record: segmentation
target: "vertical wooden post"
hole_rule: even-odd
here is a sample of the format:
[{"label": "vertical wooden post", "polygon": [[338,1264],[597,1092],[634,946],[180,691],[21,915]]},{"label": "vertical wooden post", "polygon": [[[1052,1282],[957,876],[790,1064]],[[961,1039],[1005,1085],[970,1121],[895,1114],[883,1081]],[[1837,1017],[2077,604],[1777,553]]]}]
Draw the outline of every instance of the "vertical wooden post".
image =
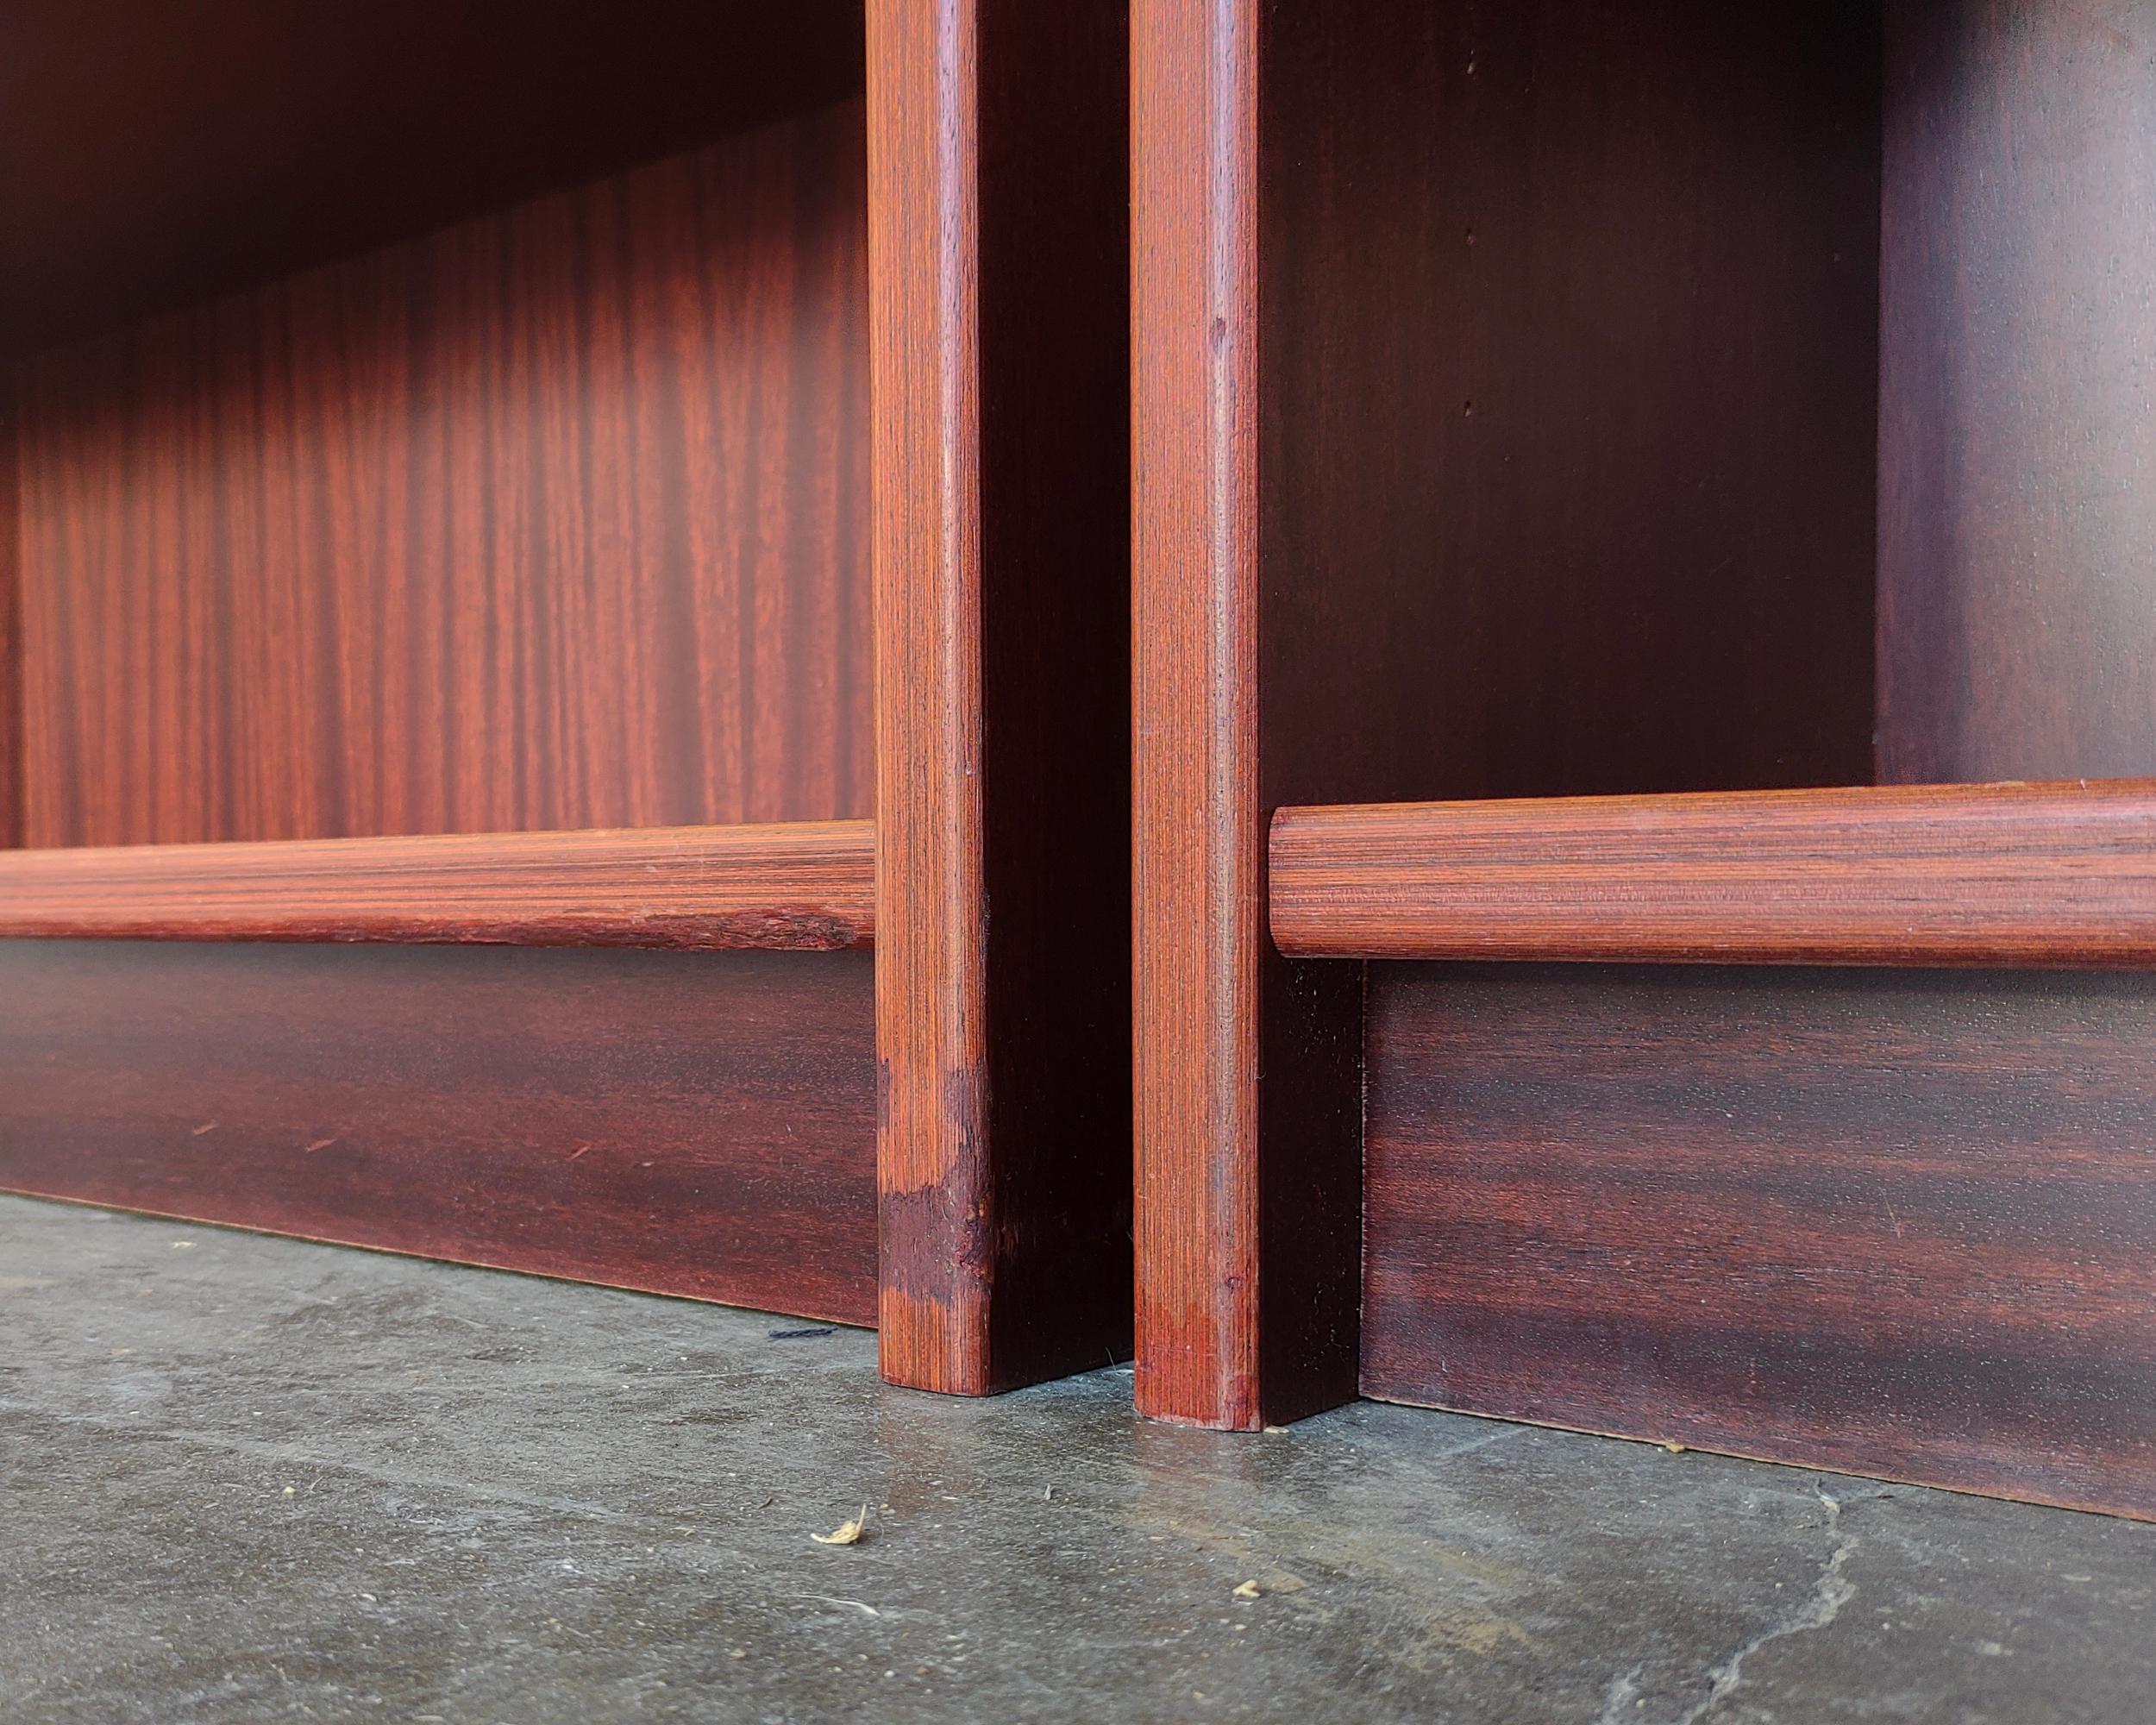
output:
[{"label": "vertical wooden post", "polygon": [[1275,794],[1262,652],[1266,601],[1260,567],[1260,33],[1257,0],[1138,0],[1133,38],[1135,426],[1134,613],[1137,1087],[1139,1408],[1154,1416],[1238,1429],[1299,1416],[1355,1394],[1358,977],[1352,967],[1290,965],[1272,952],[1264,920],[1266,822]]},{"label": "vertical wooden post", "polygon": [[20,555],[19,461],[15,430],[13,379],[0,369],[0,849],[18,846],[23,842],[24,754]]},{"label": "vertical wooden post", "polygon": [[1257,773],[1257,5],[1245,0],[1137,0],[1133,34],[1134,566],[1133,599],[1137,1239],[1139,1266],[1137,1402],[1149,1415],[1237,1428],[1262,1424],[1257,1317],[1259,1255],[1257,1107],[1263,844]]},{"label": "vertical wooden post", "polygon": [[868,9],[877,746],[879,1133],[882,1370],[893,1383],[977,1395],[1125,1356],[1129,1348],[1128,524],[1126,15],[1102,0],[1047,8],[1017,0],[872,0]]}]

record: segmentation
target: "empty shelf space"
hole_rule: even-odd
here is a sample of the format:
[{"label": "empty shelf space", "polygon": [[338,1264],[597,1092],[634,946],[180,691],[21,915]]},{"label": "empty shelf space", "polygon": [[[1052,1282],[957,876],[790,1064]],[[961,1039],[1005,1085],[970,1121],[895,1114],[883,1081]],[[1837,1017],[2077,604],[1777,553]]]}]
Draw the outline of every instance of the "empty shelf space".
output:
[{"label": "empty shelf space", "polygon": [[869,946],[874,927],[874,822],[846,821],[0,851],[0,936],[641,947],[685,950],[756,949],[834,950]]},{"label": "empty shelf space", "polygon": [[1277,812],[1270,833],[1270,915],[1274,940],[1289,956],[1402,959],[2135,968],[2156,964],[2156,780],[1902,787],[1286,808]]}]

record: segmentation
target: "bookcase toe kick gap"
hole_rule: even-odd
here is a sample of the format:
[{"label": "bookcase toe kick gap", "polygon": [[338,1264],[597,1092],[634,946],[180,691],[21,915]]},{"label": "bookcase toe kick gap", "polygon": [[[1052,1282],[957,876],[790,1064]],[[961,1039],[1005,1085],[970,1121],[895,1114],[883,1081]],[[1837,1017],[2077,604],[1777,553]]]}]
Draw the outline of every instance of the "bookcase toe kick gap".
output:
[{"label": "bookcase toe kick gap", "polygon": [[773,825],[0,852],[0,1189],[868,1325],[877,1299],[872,822]]},{"label": "bookcase toe kick gap", "polygon": [[1271,826],[1270,898],[1274,938],[1299,960],[1365,960],[1362,1390],[1386,1398],[2156,1519],[2156,786],[2141,781],[1624,797],[1282,810]]}]

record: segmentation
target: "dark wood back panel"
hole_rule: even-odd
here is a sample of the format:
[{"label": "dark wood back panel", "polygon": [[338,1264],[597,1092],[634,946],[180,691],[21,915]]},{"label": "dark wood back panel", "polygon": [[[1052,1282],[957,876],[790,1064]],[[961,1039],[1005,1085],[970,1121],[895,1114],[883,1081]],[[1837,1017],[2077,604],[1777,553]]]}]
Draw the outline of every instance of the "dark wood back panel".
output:
[{"label": "dark wood back panel", "polygon": [[2156,1518],[2156,981],[2145,975],[1378,965],[1369,966],[1363,1386],[1369,1395]]},{"label": "dark wood back panel", "polygon": [[458,948],[0,941],[0,1189],[872,1324],[876,1287],[872,957],[866,953],[700,954]]},{"label": "dark wood back panel", "polygon": [[2037,0],[1903,0],[1887,7],[1879,511],[1879,778],[1890,781],[2129,776],[2156,772],[2156,417],[2149,380],[2156,348],[2156,10],[2140,0],[2096,0],[2067,7]]},{"label": "dark wood back panel", "polygon": [[1266,805],[1859,783],[1871,777],[1878,185],[1878,6],[1865,0],[1345,0],[1269,9],[1264,42],[1262,190],[1262,683]]},{"label": "dark wood back panel", "polygon": [[71,845],[829,819],[871,813],[864,115],[852,99],[616,178],[29,361],[22,378],[18,434],[27,843]]},{"label": "dark wood back panel", "polygon": [[30,0],[0,14],[0,353],[28,350],[291,273],[861,92],[863,63],[861,0],[796,0],[762,8],[692,0]]}]

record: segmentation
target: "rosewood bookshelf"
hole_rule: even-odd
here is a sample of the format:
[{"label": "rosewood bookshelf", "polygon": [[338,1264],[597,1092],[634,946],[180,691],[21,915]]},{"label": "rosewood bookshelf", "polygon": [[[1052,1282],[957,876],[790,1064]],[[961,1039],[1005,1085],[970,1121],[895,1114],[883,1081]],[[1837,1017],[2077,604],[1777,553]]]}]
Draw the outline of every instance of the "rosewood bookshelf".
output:
[{"label": "rosewood bookshelf", "polygon": [[1727,5],[1136,0],[1134,9],[1138,1397],[1154,1415],[1228,1427],[1290,1419],[1361,1394],[2148,1516],[2156,1515],[2156,421],[2147,389],[2156,258],[2156,13],[2123,0],[2071,9],[2020,0]]},{"label": "rosewood bookshelf", "polygon": [[3,1188],[877,1325],[893,1381],[975,1394],[1128,1354],[1127,22],[1121,8],[893,0],[770,7],[208,3],[18,9],[0,79],[0,1173]]}]

